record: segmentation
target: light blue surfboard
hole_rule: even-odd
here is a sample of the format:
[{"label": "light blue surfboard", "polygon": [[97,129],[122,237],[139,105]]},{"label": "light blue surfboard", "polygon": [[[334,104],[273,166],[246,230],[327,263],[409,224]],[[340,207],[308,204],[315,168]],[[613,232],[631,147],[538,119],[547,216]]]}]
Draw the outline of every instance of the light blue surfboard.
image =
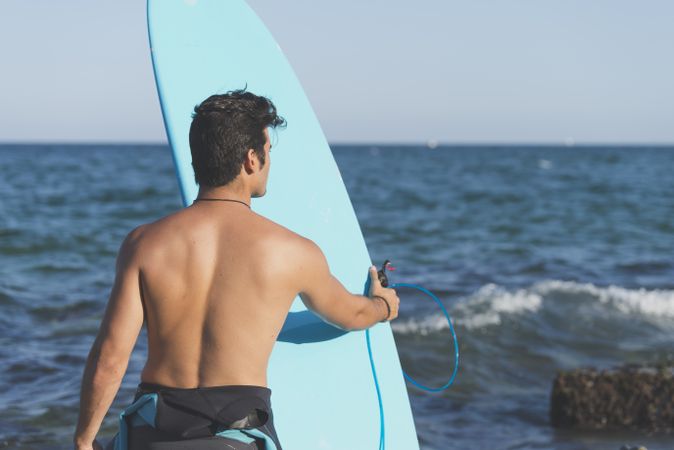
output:
[{"label": "light blue surfboard", "polygon": [[[286,129],[277,132],[266,196],[252,200],[252,208],[258,213],[316,242],[325,254],[333,274],[353,293],[364,293],[371,261],[354,210],[323,132],[296,76],[273,37],[252,10],[241,0],[148,0],[148,23],[153,64],[166,128],[173,155],[184,204],[190,204],[199,191],[194,182],[188,138],[191,114],[195,105],[211,95],[246,86],[250,92],[269,97],[289,123]],[[413,450],[419,448],[409,401],[399,359],[389,324],[378,324],[370,330],[371,358],[364,331],[346,333],[325,323],[306,309],[297,297],[270,358],[269,375],[275,424],[282,444],[286,450],[343,450],[366,449]]]}]

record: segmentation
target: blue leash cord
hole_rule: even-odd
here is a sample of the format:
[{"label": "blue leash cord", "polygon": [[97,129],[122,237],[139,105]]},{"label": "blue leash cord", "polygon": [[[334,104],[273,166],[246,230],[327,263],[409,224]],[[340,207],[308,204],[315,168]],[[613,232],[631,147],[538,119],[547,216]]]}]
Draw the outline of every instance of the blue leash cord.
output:
[{"label": "blue leash cord", "polygon": [[373,355],[371,346],[370,333],[370,328],[365,331],[368,354],[369,358],[378,400],[379,411],[380,419],[380,440],[378,450],[385,450],[385,430],[384,411],[382,397],[379,384],[375,366],[373,359]]},{"label": "blue leash cord", "polygon": [[404,287],[412,288],[420,291],[431,297],[440,308],[446,319],[453,338],[454,348],[454,356],[455,362],[453,372],[449,380],[443,385],[439,387],[429,387],[422,384],[415,380],[403,370],[403,374],[407,381],[408,381],[418,388],[431,392],[439,392],[447,389],[452,385],[458,372],[459,360],[459,350],[457,337],[450,317],[447,310],[438,297],[428,290],[420,286],[406,283],[398,283],[390,285],[391,288]]},{"label": "blue leash cord", "polygon": [[[453,338],[455,363],[453,372],[448,382],[441,386],[436,388],[423,385],[415,380],[403,370],[403,374],[406,380],[418,388],[431,392],[440,392],[450,387],[453,383],[458,372],[459,360],[459,351],[457,337],[449,314],[440,300],[430,291],[420,286],[406,283],[397,283],[390,286],[391,288],[402,287],[412,288],[420,291],[431,297],[440,308],[447,320]],[[366,329],[366,343],[378,400],[380,419],[380,438],[378,450],[385,450],[385,426],[383,401],[373,358],[373,354],[371,346],[370,329]],[[369,278],[365,288],[366,296],[369,289]]]}]

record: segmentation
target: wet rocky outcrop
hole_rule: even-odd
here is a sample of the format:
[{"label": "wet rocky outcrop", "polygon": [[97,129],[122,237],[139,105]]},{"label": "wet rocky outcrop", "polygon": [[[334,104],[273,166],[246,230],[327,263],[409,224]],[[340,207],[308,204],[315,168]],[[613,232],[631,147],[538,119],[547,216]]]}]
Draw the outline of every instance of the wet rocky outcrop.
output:
[{"label": "wet rocky outcrop", "polygon": [[674,432],[674,365],[665,365],[650,367],[628,365],[616,369],[599,371],[593,368],[580,369],[558,373],[553,383],[550,406],[550,422],[555,427],[563,427],[587,430],[627,430],[670,433]]}]

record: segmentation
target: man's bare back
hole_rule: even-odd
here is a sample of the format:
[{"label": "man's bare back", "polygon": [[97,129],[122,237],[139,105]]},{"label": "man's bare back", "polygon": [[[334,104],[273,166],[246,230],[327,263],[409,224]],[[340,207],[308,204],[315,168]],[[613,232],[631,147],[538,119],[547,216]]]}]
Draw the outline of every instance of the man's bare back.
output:
[{"label": "man's bare back", "polygon": [[304,238],[236,203],[206,202],[195,204],[179,212],[137,230],[135,239],[141,273],[142,296],[145,309],[149,351],[147,363],[142,373],[141,380],[169,386],[186,387],[249,384],[266,386],[267,362],[290,306],[300,289],[294,264],[302,258],[299,254],[306,245]]}]

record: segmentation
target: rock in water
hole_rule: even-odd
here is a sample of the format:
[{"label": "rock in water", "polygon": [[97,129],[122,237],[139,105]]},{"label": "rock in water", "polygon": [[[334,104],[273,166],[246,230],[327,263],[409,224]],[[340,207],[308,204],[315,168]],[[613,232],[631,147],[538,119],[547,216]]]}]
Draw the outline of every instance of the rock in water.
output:
[{"label": "rock in water", "polygon": [[629,365],[617,369],[598,371],[592,368],[582,369],[559,373],[553,383],[550,407],[550,420],[553,427],[566,427],[589,430],[632,430],[670,433],[674,432],[674,375],[673,366],[646,367]]}]

